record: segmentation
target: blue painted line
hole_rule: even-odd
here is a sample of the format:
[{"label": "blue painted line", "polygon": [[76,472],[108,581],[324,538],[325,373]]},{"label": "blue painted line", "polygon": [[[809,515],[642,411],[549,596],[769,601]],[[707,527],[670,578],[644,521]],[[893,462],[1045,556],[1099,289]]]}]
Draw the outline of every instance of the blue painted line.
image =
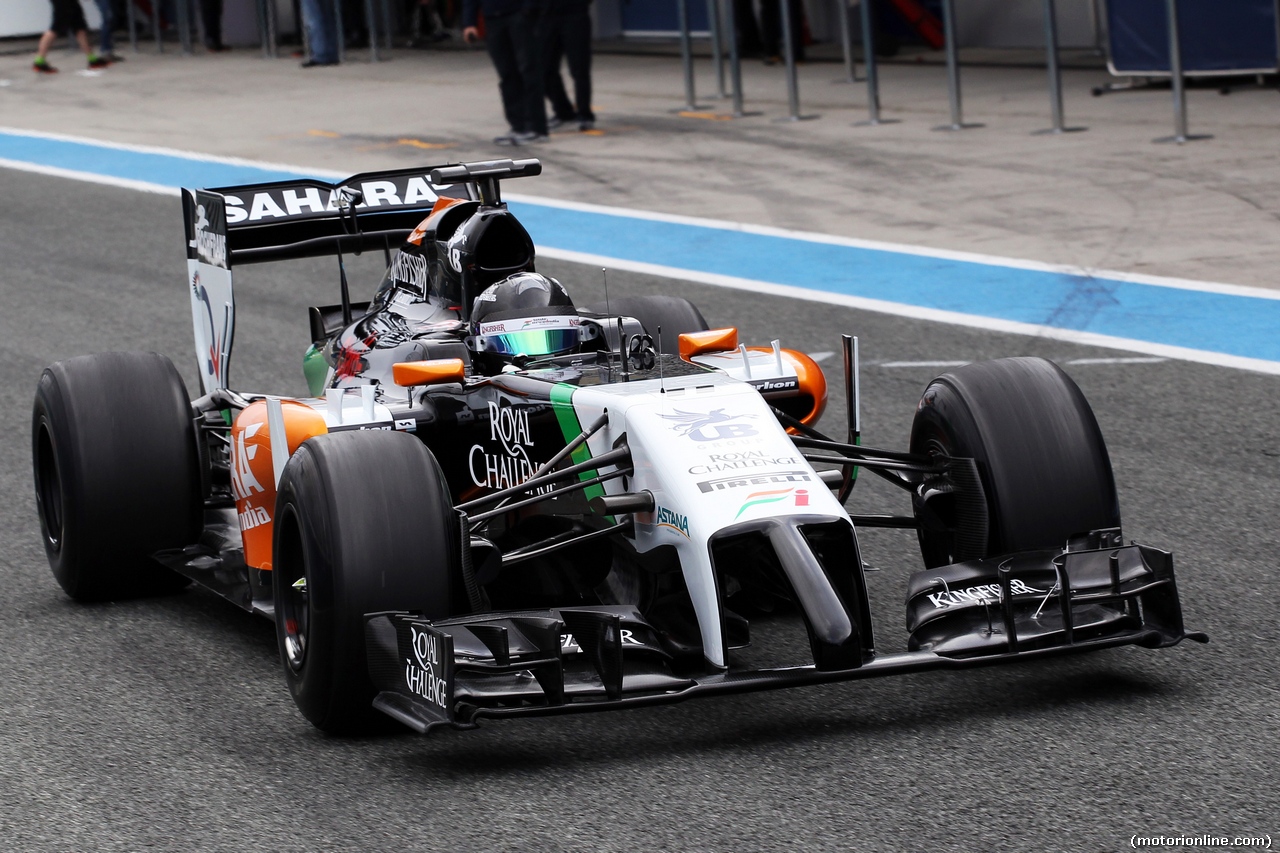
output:
[{"label": "blue painted line", "polygon": [[563,249],[929,308],[1268,360],[1280,360],[1280,300],[1180,289],[1056,272],[1023,269],[657,221],[629,218],[511,202],[510,206],[537,240]]},{"label": "blue painted line", "polygon": [[[947,311],[1257,359],[1280,362],[1280,300],[1169,287],[1050,271],[1025,269],[730,230],[554,207],[521,200],[510,205],[538,242],[564,250]],[[136,181],[176,187],[222,186],[311,177],[308,172],[109,147],[89,143],[0,133],[0,158]]]}]

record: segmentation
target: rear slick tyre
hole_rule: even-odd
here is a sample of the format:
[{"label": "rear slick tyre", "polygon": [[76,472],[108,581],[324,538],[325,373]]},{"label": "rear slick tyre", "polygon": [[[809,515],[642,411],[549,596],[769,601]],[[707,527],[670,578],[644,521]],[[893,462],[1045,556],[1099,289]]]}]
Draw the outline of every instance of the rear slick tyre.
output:
[{"label": "rear slick tyre", "polygon": [[200,532],[202,507],[197,436],[188,395],[180,376],[168,358],[155,353],[119,352],[76,357],[46,367],[37,387],[32,424],[33,474],[44,545],[54,577],[70,597],[82,601],[108,600],[169,593],[185,587],[189,581],[150,558],[157,551],[184,547],[196,541]]},{"label": "rear slick tyre", "polygon": [[[974,458],[987,504],[986,530],[960,530],[960,514],[943,512],[943,525],[925,523],[938,515],[925,510],[918,492],[914,498],[921,551],[927,567],[1039,548],[1063,548],[1070,537],[1087,531],[1121,526],[1120,513],[1110,460],[1094,414],[1076,383],[1057,365],[1041,358],[1017,357],[964,365],[937,378],[925,389],[913,422],[909,450],[920,455]],[[971,543],[985,541],[985,549]]]},{"label": "rear slick tyre", "polygon": [[274,521],[273,588],[278,643],[289,689],[300,711],[317,728],[334,735],[369,734],[396,728],[389,719],[371,707],[375,692],[367,672],[364,617],[367,613],[391,610],[417,610],[427,619],[441,619],[456,612],[453,597],[461,593],[459,529],[443,474],[434,456],[420,441],[402,432],[354,431],[317,436],[306,441],[289,460],[279,483]]}]

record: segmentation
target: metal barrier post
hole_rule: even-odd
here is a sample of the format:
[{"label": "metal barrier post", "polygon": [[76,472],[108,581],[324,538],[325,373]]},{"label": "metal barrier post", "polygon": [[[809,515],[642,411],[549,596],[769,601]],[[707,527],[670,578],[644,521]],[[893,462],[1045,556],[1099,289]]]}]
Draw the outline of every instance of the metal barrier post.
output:
[{"label": "metal barrier post", "polygon": [[345,37],[342,13],[342,0],[333,0],[332,4],[337,53],[337,58],[339,63],[344,63],[346,60],[346,54]]},{"label": "metal barrier post", "polygon": [[745,112],[741,67],[736,24],[736,17],[732,14],[733,10],[730,5],[729,32],[730,71],[731,76],[733,104],[733,110],[732,114],[734,118],[759,115],[759,112]]},{"label": "metal barrier post", "polygon": [[178,32],[181,46],[181,52],[185,55],[193,54],[190,28],[191,18],[190,0],[175,0]]},{"label": "metal barrier post", "polygon": [[1181,55],[1180,34],[1177,11],[1177,0],[1166,0],[1169,36],[1169,49],[1171,84],[1173,94],[1175,136],[1158,138],[1153,142],[1162,143],[1173,142],[1179,144],[1194,140],[1210,139],[1212,135],[1189,135],[1187,130],[1186,101]]},{"label": "metal barrier post", "polygon": [[384,34],[384,47],[389,52],[393,47],[393,29],[390,4],[389,0],[380,0],[380,10],[382,23]]},{"label": "metal barrier post", "polygon": [[980,124],[964,124],[962,115],[958,57],[958,47],[956,43],[954,12],[954,0],[942,0],[946,57],[948,76],[948,88],[950,107],[950,124],[940,126],[933,129],[943,131],[955,131],[984,126]]},{"label": "metal barrier post", "polygon": [[380,61],[378,46],[377,31],[377,25],[373,0],[364,0],[366,20],[367,34],[369,44],[370,58],[370,62],[376,63]]},{"label": "metal barrier post", "polygon": [[704,110],[708,108],[696,104],[693,62],[692,56],[690,27],[687,0],[678,0],[678,9],[680,29],[680,41],[686,99],[686,106],[674,112]]},{"label": "metal barrier post", "polygon": [[853,52],[848,0],[836,0],[836,6],[839,19],[842,49],[846,75],[844,79],[833,81],[835,83],[857,83],[856,68]]},{"label": "metal barrier post", "polygon": [[151,7],[151,17],[156,44],[158,53],[163,53],[163,37],[161,19],[161,11],[158,3],[153,3]]},{"label": "metal barrier post", "polygon": [[791,17],[791,0],[780,0],[782,28],[782,35],[784,43],[784,53],[789,109],[789,113],[787,117],[774,120],[780,122],[788,121],[793,122],[818,118],[818,115],[800,115],[798,84]]},{"label": "metal barrier post", "polygon": [[262,58],[266,59],[270,57],[268,45],[268,37],[266,19],[266,5],[271,0],[255,0],[255,8],[256,22],[260,37]]},{"label": "metal barrier post", "polygon": [[136,11],[134,4],[135,0],[127,0],[126,6],[127,22],[130,44],[132,52],[139,53],[137,31]]},{"label": "metal barrier post", "polygon": [[1055,0],[1044,0],[1045,16],[1045,33],[1047,57],[1047,68],[1053,127],[1049,129],[1034,131],[1032,135],[1057,134],[1086,131],[1086,127],[1064,127],[1064,119],[1063,100],[1058,53],[1058,35],[1057,30]]},{"label": "metal barrier post", "polygon": [[276,6],[276,0],[266,0],[266,15],[267,41],[269,48],[268,57],[274,59],[278,57],[278,14]]},{"label": "metal barrier post", "polygon": [[719,0],[707,0],[707,9],[710,27],[712,50],[717,77],[718,97],[722,99],[727,98],[726,83],[723,56],[722,32]]},{"label": "metal barrier post", "polygon": [[880,114],[880,102],[878,84],[878,72],[876,58],[872,6],[873,0],[859,0],[862,29],[862,35],[869,115],[868,121],[855,123],[855,126],[874,126],[890,123],[897,123],[897,119],[881,119]]}]

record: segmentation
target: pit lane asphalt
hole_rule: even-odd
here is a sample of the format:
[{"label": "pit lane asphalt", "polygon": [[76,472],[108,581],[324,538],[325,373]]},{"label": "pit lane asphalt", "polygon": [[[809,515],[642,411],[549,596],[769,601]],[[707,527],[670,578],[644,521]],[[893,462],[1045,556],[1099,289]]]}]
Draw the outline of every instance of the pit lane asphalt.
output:
[{"label": "pit lane asphalt", "polygon": [[[88,606],[74,604],[56,587],[41,549],[30,476],[30,405],[41,368],[56,359],[103,349],[152,348],[173,358],[190,386],[195,382],[178,200],[8,170],[0,210],[4,270],[0,275],[0,417],[7,440],[0,451],[4,548],[0,568],[0,848],[28,850],[368,850],[1120,850],[1136,834],[1279,833],[1280,796],[1274,784],[1280,738],[1275,520],[1280,481],[1275,377],[1186,363],[1067,365],[1097,411],[1115,465],[1127,536],[1174,550],[1188,626],[1210,632],[1214,643],[1159,651],[1123,649],[1041,663],[713,699],[652,710],[486,724],[479,731],[357,740],[330,739],[313,730],[294,709],[281,677],[271,626],[199,590],[161,599]],[[837,350],[841,331],[862,338],[865,444],[903,448],[916,400],[936,368],[884,367],[880,363],[1040,355],[1060,361],[1119,355],[1062,342],[990,333],[616,272],[609,293],[682,292],[714,323],[736,323],[748,341],[769,339],[812,352]],[[328,261],[248,269],[237,280],[240,316],[232,375],[236,387],[301,394],[306,305],[333,302],[337,277]],[[861,535],[880,647],[900,649],[906,574],[918,566],[913,541],[903,533],[867,531]],[[598,270],[547,261],[580,302],[601,298]],[[865,477],[852,504],[858,510],[904,509],[900,495]],[[834,391],[824,429],[843,432],[837,361],[825,361]],[[376,257],[352,264],[353,290],[370,292],[379,274]]]}]

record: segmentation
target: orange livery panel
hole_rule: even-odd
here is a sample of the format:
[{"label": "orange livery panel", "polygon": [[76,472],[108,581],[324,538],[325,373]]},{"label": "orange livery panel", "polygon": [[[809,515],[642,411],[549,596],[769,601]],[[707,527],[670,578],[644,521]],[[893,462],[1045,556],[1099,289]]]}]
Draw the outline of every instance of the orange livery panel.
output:
[{"label": "orange livery panel", "polygon": [[[799,393],[789,393],[785,399],[769,400],[777,407],[806,425],[813,426],[825,410],[828,396],[827,382],[820,366],[807,354],[799,351],[783,348],[781,352],[789,367],[795,371],[798,381]],[[771,349],[763,347],[747,347],[751,351],[772,353]],[[786,430],[793,435],[798,431],[790,427]],[[771,396],[766,392],[766,400]]]},{"label": "orange livery panel", "polygon": [[[271,570],[274,505],[276,493],[270,431],[267,425],[267,405],[265,400],[258,400],[242,410],[234,422],[231,437],[232,484],[244,549],[245,563],[252,568]],[[281,402],[289,455],[293,454],[307,438],[328,432],[324,418],[321,414],[303,403],[287,400]]]}]

